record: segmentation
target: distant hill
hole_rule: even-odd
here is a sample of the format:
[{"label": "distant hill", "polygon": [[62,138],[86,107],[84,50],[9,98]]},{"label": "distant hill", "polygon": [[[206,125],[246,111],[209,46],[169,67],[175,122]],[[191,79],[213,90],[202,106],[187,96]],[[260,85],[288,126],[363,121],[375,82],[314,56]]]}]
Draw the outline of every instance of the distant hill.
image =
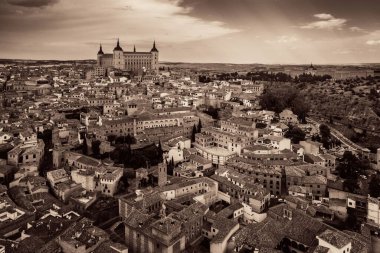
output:
[{"label": "distant hill", "polygon": [[[261,64],[257,63],[247,64],[220,63],[197,63],[175,62],[160,62],[161,67],[165,67],[183,69],[193,69],[201,71],[239,72],[250,71],[280,71],[294,69],[301,69],[306,68],[310,64],[299,64],[295,65],[283,64]],[[380,64],[371,63],[369,64],[357,64],[335,65],[316,65],[317,67],[322,69],[327,68],[347,69],[360,67],[361,68],[380,69]]]},{"label": "distant hill", "polygon": [[[224,63],[198,63],[176,62],[171,62],[161,61],[160,64],[161,67],[168,67],[171,69],[188,69],[200,71],[223,72],[240,72],[271,71],[280,72],[286,70],[297,69],[301,69],[306,68],[309,64],[262,64],[258,63],[246,64]],[[96,64],[96,59],[72,60],[43,60],[21,59],[0,59],[0,64],[12,64],[41,65],[74,64]],[[380,69],[380,63],[369,63],[367,64],[363,63],[361,64],[330,65],[314,65],[318,68],[336,68],[342,69],[357,68],[357,67],[361,68]]]},{"label": "distant hill", "polygon": [[96,60],[89,59],[85,60],[38,60],[18,59],[0,59],[0,64],[21,64],[32,65],[37,64],[41,65],[58,64],[95,64],[96,62]]}]

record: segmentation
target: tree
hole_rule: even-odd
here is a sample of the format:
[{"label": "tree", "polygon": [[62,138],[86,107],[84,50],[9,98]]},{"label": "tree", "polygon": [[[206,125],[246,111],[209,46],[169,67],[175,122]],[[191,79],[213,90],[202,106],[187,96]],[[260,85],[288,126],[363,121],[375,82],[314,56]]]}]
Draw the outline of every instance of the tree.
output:
[{"label": "tree", "polygon": [[95,157],[100,157],[100,146],[101,142],[98,140],[94,140],[92,143],[92,151]]},{"label": "tree", "polygon": [[196,126],[194,124],[193,127],[191,137],[191,142],[195,142],[195,136],[197,132]]},{"label": "tree", "polygon": [[157,153],[158,151],[158,156],[159,162],[162,162],[163,158],[163,151],[161,143],[161,142],[159,139],[158,149]]},{"label": "tree", "polygon": [[167,162],[167,171],[168,175],[173,175],[174,173],[174,169],[175,165],[174,163],[174,159],[173,156],[168,164]]},{"label": "tree", "polygon": [[331,134],[330,129],[327,125],[323,124],[321,124],[319,128],[321,137],[321,141],[324,147],[327,149],[330,147],[331,138]]},{"label": "tree", "polygon": [[348,214],[346,219],[344,223],[345,227],[347,230],[351,230],[355,231],[357,228],[358,223],[357,216],[356,214],[350,211],[348,211],[348,213],[346,214]]},{"label": "tree", "polygon": [[331,136],[330,128],[326,125],[325,124],[321,124],[319,128],[322,139],[325,138],[330,138]]},{"label": "tree", "polygon": [[333,122],[333,118],[330,114],[329,119],[329,123],[331,124],[335,123]]},{"label": "tree", "polygon": [[339,161],[339,165],[337,166],[337,170],[341,178],[345,179],[344,186],[344,188],[348,190],[350,192],[354,192],[359,188],[358,181],[359,176],[363,174],[365,171],[370,169],[370,164],[368,160],[364,159],[360,159],[354,155],[350,151],[346,151],[343,155],[342,159]]},{"label": "tree", "polygon": [[107,137],[109,142],[112,144],[113,144],[113,143],[116,139],[116,135],[112,134],[111,135],[107,135],[109,136]]},{"label": "tree", "polygon": [[120,163],[124,164],[124,166],[128,166],[127,165],[130,161],[132,157],[130,156],[132,155],[131,152],[130,145],[126,145],[128,146],[123,146],[120,148],[119,159]]},{"label": "tree", "polygon": [[88,138],[84,137],[82,147],[82,153],[85,155],[89,154],[88,153],[88,148],[87,139]]},{"label": "tree", "polygon": [[358,175],[357,176],[355,165],[357,161],[357,158],[349,151],[345,151],[342,158],[339,162],[339,165],[337,166],[337,170],[339,174],[340,177],[346,179],[352,178],[353,179],[357,179]]},{"label": "tree", "polygon": [[202,124],[200,118],[198,124],[197,129],[197,133],[200,133],[202,128]]},{"label": "tree", "polygon": [[306,118],[308,111],[309,113],[310,108],[309,104],[306,103],[304,99],[300,94],[298,90],[293,87],[289,86],[281,86],[283,87],[278,87],[264,90],[266,91],[261,95],[259,103],[262,108],[268,110],[274,111],[277,113],[283,112],[282,111],[287,108],[291,108],[293,112],[297,115],[302,122],[306,122]]},{"label": "tree", "polygon": [[380,96],[379,95],[376,90],[375,88],[371,88],[368,97],[370,100],[378,100],[376,99]]},{"label": "tree", "polygon": [[305,99],[297,95],[297,97],[291,101],[291,108],[293,112],[293,113],[297,115],[300,122],[305,124],[307,115],[310,110],[310,105],[305,102]]},{"label": "tree", "polygon": [[[42,139],[45,145],[44,150],[44,155],[39,167],[41,176],[45,176],[45,172],[53,167],[53,159],[52,152],[50,151],[53,147],[54,145],[52,141],[52,130],[50,129],[45,129],[42,133],[40,132],[37,133],[37,138]],[[1,154],[1,153],[0,151],[0,157],[5,158],[7,157]],[[5,154],[7,153],[7,149],[6,149],[2,151],[4,152],[5,150]]]},{"label": "tree", "polygon": [[279,113],[283,111],[283,109],[285,109],[284,101],[282,99],[278,99],[274,93],[270,92],[265,92],[260,98],[259,105],[264,109],[274,111],[277,113]]},{"label": "tree", "polygon": [[347,192],[355,193],[358,188],[359,188],[358,181],[357,179],[346,179],[345,181],[344,179],[343,186],[344,190],[349,191]]},{"label": "tree", "polygon": [[369,184],[369,190],[370,196],[376,198],[380,197],[380,176],[378,175],[373,175]]},{"label": "tree", "polygon": [[267,126],[267,124],[265,123],[260,122],[256,123],[256,128],[261,129],[265,129]]},{"label": "tree", "polygon": [[[205,113],[209,115],[214,119],[219,119],[218,111],[220,110],[219,108],[215,108],[212,106],[208,106],[206,110],[202,111]],[[200,126],[202,127],[201,124]]]},{"label": "tree", "polygon": [[306,134],[298,127],[290,127],[290,129],[286,132],[285,137],[291,139],[292,143],[297,144],[301,141],[305,140],[305,138]]}]

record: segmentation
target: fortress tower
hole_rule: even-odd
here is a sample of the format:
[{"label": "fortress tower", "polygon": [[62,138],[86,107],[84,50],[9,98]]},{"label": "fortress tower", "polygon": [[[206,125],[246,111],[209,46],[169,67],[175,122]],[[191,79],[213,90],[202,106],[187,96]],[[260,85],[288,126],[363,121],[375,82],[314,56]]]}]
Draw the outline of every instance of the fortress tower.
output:
[{"label": "fortress tower", "polygon": [[125,63],[123,50],[120,46],[119,40],[118,38],[117,44],[113,51],[113,67],[119,69],[124,69],[125,67]]},{"label": "fortress tower", "polygon": [[158,65],[159,51],[157,50],[155,41],[154,40],[153,46],[150,52],[151,52],[152,56],[152,63],[151,67],[154,71],[158,72]]},{"label": "fortress tower", "polygon": [[97,66],[101,67],[101,59],[104,54],[103,49],[102,51],[102,46],[100,43],[100,47],[99,50],[97,54]]}]

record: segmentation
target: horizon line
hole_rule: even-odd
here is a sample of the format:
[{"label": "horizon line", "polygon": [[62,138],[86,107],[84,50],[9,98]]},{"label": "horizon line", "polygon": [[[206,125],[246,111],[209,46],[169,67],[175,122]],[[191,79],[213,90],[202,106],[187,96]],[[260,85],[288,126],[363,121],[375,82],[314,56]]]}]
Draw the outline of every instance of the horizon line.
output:
[{"label": "horizon line", "polygon": [[[310,65],[310,63],[260,63],[256,62],[250,63],[246,63],[224,62],[197,62],[191,61],[187,62],[183,61],[159,61],[159,63],[163,64],[167,63],[172,64],[221,64],[242,65]],[[79,61],[96,61],[96,59],[66,59],[68,60],[60,59],[27,59],[17,58],[13,59],[7,58],[0,58],[0,61],[58,61],[62,62]],[[328,65],[342,65],[340,66],[349,65],[361,65],[380,64],[380,62],[362,62],[352,63],[354,62],[348,63],[314,63],[313,61],[312,65],[321,65],[319,66]]]}]

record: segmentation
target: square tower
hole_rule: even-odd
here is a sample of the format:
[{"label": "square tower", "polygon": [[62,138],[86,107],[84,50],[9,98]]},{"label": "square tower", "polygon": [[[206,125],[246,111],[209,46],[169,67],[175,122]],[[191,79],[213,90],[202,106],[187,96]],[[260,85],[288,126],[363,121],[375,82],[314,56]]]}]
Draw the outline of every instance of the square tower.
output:
[{"label": "square tower", "polygon": [[163,186],[167,184],[167,164],[165,163],[159,163],[158,166],[158,186]]}]

